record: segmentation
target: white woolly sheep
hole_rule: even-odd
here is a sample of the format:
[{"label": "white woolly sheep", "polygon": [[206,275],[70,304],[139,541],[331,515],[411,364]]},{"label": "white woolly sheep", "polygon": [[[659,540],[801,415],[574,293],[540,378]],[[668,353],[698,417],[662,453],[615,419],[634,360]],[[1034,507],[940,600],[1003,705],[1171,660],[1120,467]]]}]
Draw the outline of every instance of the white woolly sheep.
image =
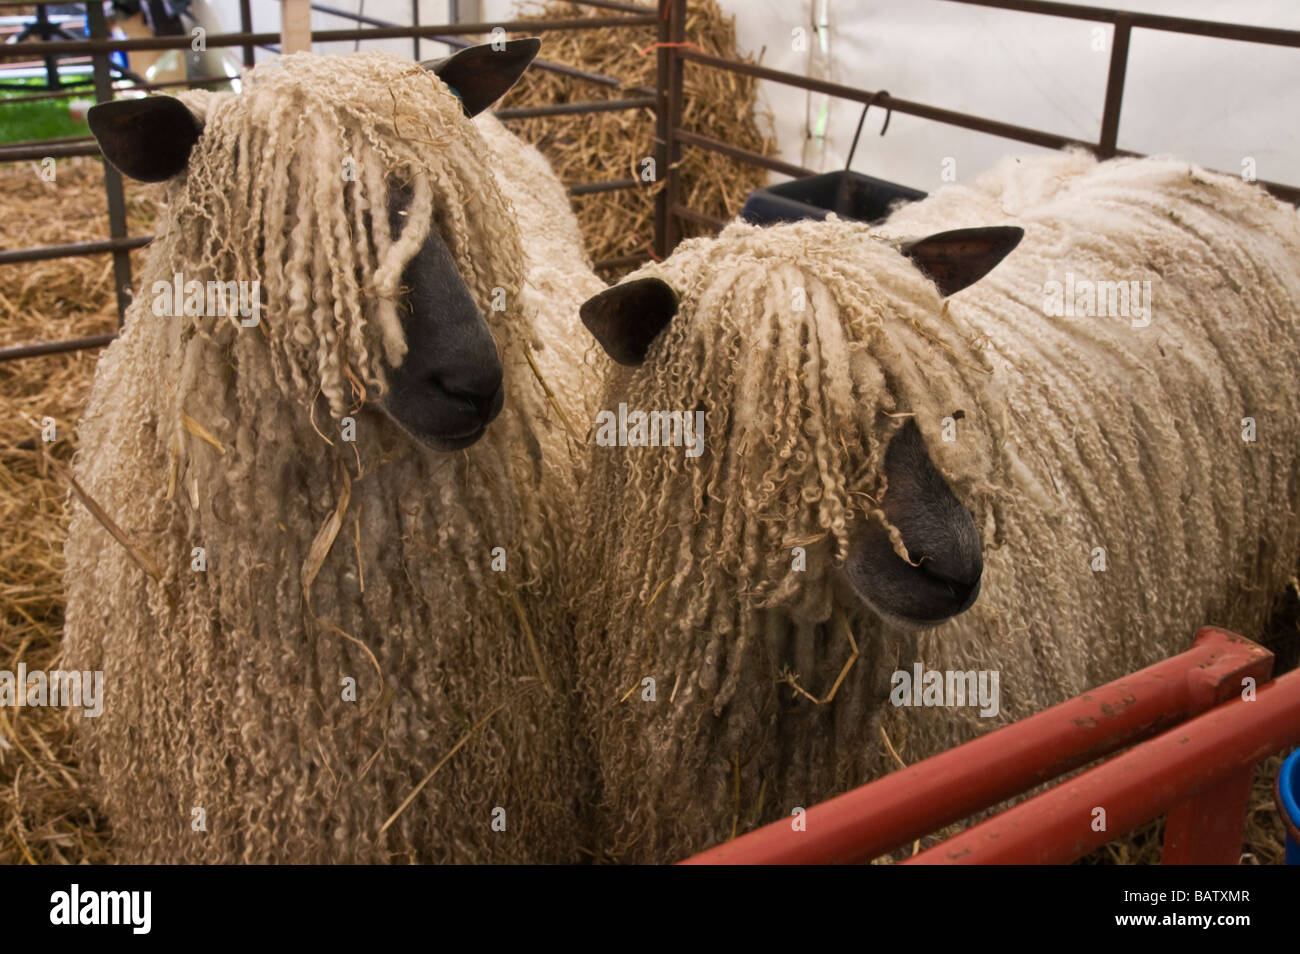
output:
[{"label": "white woolly sheep", "polygon": [[[573,472],[560,420],[529,363],[528,348],[554,345],[558,326],[533,314],[537,296],[520,237],[483,136],[469,119],[507,89],[536,53],[536,40],[469,49],[426,70],[387,55],[289,56],[250,71],[241,95],[196,93],[102,106],[90,119],[107,157],[129,175],[166,183],[167,209],[143,276],[144,290],[173,280],[250,282],[260,314],[159,316],[147,291],[131,304],[123,332],[102,357],[82,425],[75,474],[87,506],[76,506],[68,538],[66,661],[105,672],[105,713],[82,731],[83,764],[100,781],[120,860],[138,862],[572,861],[580,857],[570,703],[572,644],[557,574]],[[581,273],[581,247],[555,247]]]},{"label": "white woolly sheep", "polygon": [[[607,379],[602,406],[708,412],[704,455],[693,461],[679,449],[593,447],[582,495],[587,513],[577,536],[579,696],[604,786],[595,810],[598,840],[613,859],[672,861],[896,768],[882,733],[908,763],[1184,649],[1202,623],[1257,634],[1300,553],[1297,482],[1300,472],[1300,235],[1295,212],[1252,185],[1170,160],[1104,162],[1068,155],[1004,163],[970,187],[953,186],[895,213],[881,230],[835,220],[758,228],[733,223],[715,240],[693,240],[584,305],[583,320],[622,367]],[[968,707],[896,708],[887,702],[917,662],[930,671],[996,671],[1001,677],[996,719]]]}]

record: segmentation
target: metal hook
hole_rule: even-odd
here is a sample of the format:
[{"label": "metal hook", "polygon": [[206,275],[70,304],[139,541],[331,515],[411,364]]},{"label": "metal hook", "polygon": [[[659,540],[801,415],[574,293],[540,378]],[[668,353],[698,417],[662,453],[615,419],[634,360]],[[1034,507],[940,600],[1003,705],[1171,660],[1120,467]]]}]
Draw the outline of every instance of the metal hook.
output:
[{"label": "metal hook", "polygon": [[[862,129],[868,110],[881,96],[890,97],[887,90],[877,90],[864,105],[855,133],[845,167],[846,173],[850,169]],[[885,134],[892,116],[892,108],[886,105],[886,116],[880,132],[881,137]]]}]

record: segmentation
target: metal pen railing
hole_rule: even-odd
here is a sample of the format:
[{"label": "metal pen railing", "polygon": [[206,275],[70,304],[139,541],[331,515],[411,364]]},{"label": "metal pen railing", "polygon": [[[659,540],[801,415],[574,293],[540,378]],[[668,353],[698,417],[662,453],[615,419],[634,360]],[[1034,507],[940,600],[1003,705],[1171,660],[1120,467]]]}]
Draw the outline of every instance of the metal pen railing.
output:
[{"label": "metal pen railing", "polygon": [[[622,16],[509,21],[502,23],[461,23],[401,25],[319,4],[312,8],[368,25],[364,29],[312,31],[313,42],[356,39],[423,38],[458,48],[473,44],[462,36],[488,33],[498,26],[508,32],[523,33],[657,25],[662,20],[653,8],[630,3],[596,2],[584,5],[619,12]],[[0,265],[106,253],[113,256],[119,327],[123,320],[131,286],[130,250],[148,245],[152,235],[128,237],[120,173],[105,163],[105,182],[111,238],[30,249],[0,250]],[[0,60],[33,56],[90,55],[96,66],[95,98],[100,103],[112,98],[111,85],[98,77],[111,52],[139,50],[189,49],[190,37],[159,37],[108,41],[101,12],[90,13],[93,38],[89,41],[28,43],[0,48]],[[626,93],[621,98],[498,110],[495,115],[504,120],[654,108],[658,102],[653,88],[630,84],[616,77],[539,59],[530,66]],[[0,147],[0,162],[96,155],[100,152],[92,137],[79,137],[66,140],[16,143]],[[110,333],[0,348],[0,362],[104,346],[116,336]],[[245,67],[253,65],[253,48],[279,40],[279,34],[253,32],[251,4],[242,0],[240,33],[207,35],[208,47],[242,46]],[[606,181],[569,183],[569,193],[576,196],[638,188],[642,184],[632,177]],[[621,256],[595,263],[599,269],[618,268],[642,260],[642,256]],[[158,89],[227,81],[222,79],[146,84],[137,88]],[[22,99],[86,95],[83,91],[75,93],[52,92]]]},{"label": "metal pen railing", "polygon": [[[659,0],[657,10],[633,3],[592,2],[588,6],[620,12],[625,16],[513,21],[501,24],[381,25],[384,21],[347,14],[355,20],[372,24],[365,29],[317,31],[312,34],[315,41],[420,37],[455,46],[468,43],[456,37],[490,31],[494,27],[525,33],[610,27],[657,26],[656,88],[628,85],[621,79],[540,60],[534,66],[628,93],[621,99],[504,110],[497,114],[507,119],[650,108],[655,112],[655,155],[658,180],[655,193],[653,250],[658,258],[668,255],[680,239],[679,221],[719,230],[725,223],[683,205],[678,170],[683,147],[701,148],[786,175],[801,176],[813,171],[712,138],[705,130],[682,128],[684,65],[718,69],[862,103],[965,129],[1048,148],[1082,147],[1101,157],[1141,155],[1117,147],[1131,33],[1136,28],[1288,47],[1300,47],[1300,32],[1038,0],[943,0],[973,6],[1113,24],[1114,33],[1098,139],[1088,141],[892,96],[886,92],[867,90],[713,56],[689,48],[685,41],[687,0]],[[161,38],[113,41],[31,43],[0,49],[0,60],[19,56],[70,53],[105,55],[111,51],[184,48],[189,38]],[[110,203],[111,238],[108,243],[76,243],[42,249],[0,253],[0,264],[110,251],[117,260],[146,239],[127,239]],[[57,143],[22,143],[0,148],[0,162],[48,156],[92,155],[97,152],[91,139]],[[248,0],[241,3],[241,33],[208,37],[209,46],[243,46],[246,65],[251,63],[253,46],[278,40],[277,34],[253,32]],[[639,187],[633,178],[600,183],[571,183],[570,194],[579,195]],[[1280,198],[1300,205],[1300,186],[1261,180],[1258,184]],[[602,269],[636,264],[650,256],[639,252],[595,263]],[[0,361],[47,352],[34,345],[0,349]],[[338,9],[318,5],[324,12],[339,13]]]}]

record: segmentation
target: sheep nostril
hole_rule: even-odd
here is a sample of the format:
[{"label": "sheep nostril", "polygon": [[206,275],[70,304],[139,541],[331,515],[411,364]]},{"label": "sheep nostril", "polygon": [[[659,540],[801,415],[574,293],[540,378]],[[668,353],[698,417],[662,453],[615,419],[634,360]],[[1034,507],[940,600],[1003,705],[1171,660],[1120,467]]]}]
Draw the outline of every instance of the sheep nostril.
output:
[{"label": "sheep nostril", "polygon": [[484,422],[489,423],[499,414],[503,407],[504,401],[504,389],[499,385],[495,392],[489,397],[474,404]]},{"label": "sheep nostril", "polygon": [[485,423],[491,422],[502,409],[504,394],[499,381],[493,390],[453,390],[441,384],[440,389],[451,397],[464,401],[472,407],[479,418]]},{"label": "sheep nostril", "polygon": [[919,568],[923,574],[935,583],[941,585],[954,602],[963,605],[968,605],[978,593],[982,577],[982,566],[972,567],[961,573],[954,573],[939,571],[926,565],[927,561],[923,560]]}]

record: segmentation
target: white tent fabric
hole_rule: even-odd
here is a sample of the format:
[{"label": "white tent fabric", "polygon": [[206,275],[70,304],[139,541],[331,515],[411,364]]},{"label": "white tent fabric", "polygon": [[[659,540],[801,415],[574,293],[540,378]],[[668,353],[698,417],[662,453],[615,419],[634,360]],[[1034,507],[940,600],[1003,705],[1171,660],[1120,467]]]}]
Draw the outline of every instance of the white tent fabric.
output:
[{"label": "white tent fabric", "polygon": [[[735,16],[740,47],[761,54],[765,66],[869,89],[885,89],[897,97],[1093,141],[1099,136],[1111,40],[1109,25],[975,7],[946,0],[720,0],[723,9]],[[1120,148],[1174,154],[1236,174],[1250,161],[1258,178],[1300,185],[1300,50],[1136,29],[1133,34],[1119,134]],[[972,177],[1005,154],[1039,152],[1035,147],[896,113],[883,140],[877,134],[885,114],[871,110],[853,166],[858,171],[929,191],[945,177]],[[857,104],[763,82],[762,95],[784,160],[819,171],[842,168],[862,108]],[[1300,5],[1291,0],[1097,0],[1095,6],[1300,30]],[[409,24],[411,0],[363,0],[367,16]],[[279,30],[279,3],[261,0],[253,5],[257,30]],[[510,18],[518,0],[480,0],[484,20],[500,22]],[[420,0],[422,23],[446,21],[447,0]],[[226,29],[238,28],[238,0],[212,0]],[[336,29],[350,25],[337,17],[315,13],[314,29]],[[409,57],[409,40],[367,42]],[[425,42],[422,56],[444,55],[443,45]],[[322,53],[351,49],[349,43],[316,46]],[[358,0],[332,0],[340,9],[358,9]],[[814,22],[826,23],[824,52]],[[804,30],[802,49],[794,40],[797,29]]]},{"label": "white tent fabric", "polygon": [[[897,97],[1094,142],[1099,135],[1111,46],[1110,25],[981,8],[940,0],[721,0],[736,17],[740,46],[763,52],[765,66],[809,75],[813,53],[792,50],[792,30],[812,26],[815,11],[824,6],[828,15],[829,80],[866,89],[886,89]],[[1292,119],[1300,113],[1300,50],[1135,29],[1132,38],[1118,140],[1119,148],[1175,154],[1224,171],[1240,173],[1246,159],[1253,159],[1258,178],[1300,184],[1300,130]],[[859,171],[928,191],[941,184],[945,168],[961,179],[978,173],[1005,154],[1037,152],[1035,147],[896,113],[883,140],[878,135],[884,111],[870,110],[853,167]],[[820,97],[766,83],[762,87],[784,159],[821,171],[843,167],[862,107],[853,102]],[[1300,30],[1300,6],[1286,0],[1104,0],[1096,5],[1146,12]],[[827,107],[824,149],[812,138],[823,102]]]}]

